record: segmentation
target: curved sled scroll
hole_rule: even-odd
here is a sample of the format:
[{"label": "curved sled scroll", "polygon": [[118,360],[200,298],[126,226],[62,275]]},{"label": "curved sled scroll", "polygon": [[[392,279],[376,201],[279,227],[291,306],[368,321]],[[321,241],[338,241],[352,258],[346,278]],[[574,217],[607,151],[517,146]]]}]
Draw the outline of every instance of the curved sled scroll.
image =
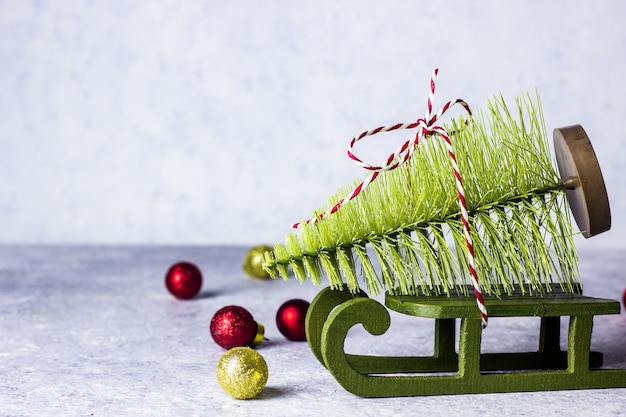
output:
[{"label": "curved sled scroll", "polygon": [[346,290],[333,290],[329,287],[319,292],[317,296],[313,299],[307,312],[305,323],[306,338],[312,351],[319,362],[326,366],[323,359],[321,351],[321,341],[323,326],[329,315],[337,306],[356,297],[367,297],[366,293],[362,291],[357,294],[353,294]]},{"label": "curved sled scroll", "polygon": [[[368,298],[361,298],[344,302],[333,311],[323,327],[321,338],[322,355],[326,366],[340,385],[350,392],[365,397],[371,396],[372,386],[376,392],[378,384],[374,383],[376,378],[358,371],[349,363],[348,358],[344,351],[344,344],[348,331],[357,324],[361,323],[368,332],[373,335],[380,335],[385,333],[390,325],[390,317],[388,312],[382,304]],[[363,388],[367,392],[360,392]]]},{"label": "curved sled scroll", "polygon": [[[392,397],[457,393],[467,391],[470,385],[463,387],[463,378],[471,374],[479,375],[479,348],[462,350],[463,363],[458,373],[426,376],[420,375],[378,375],[369,373],[364,369],[357,369],[366,362],[358,359],[378,362],[375,366],[382,369],[379,372],[387,374],[394,368],[397,373],[412,372],[405,367],[411,363],[411,358],[405,358],[408,362],[397,362],[402,358],[347,355],[344,351],[344,343],[349,329],[360,322],[371,335],[382,335],[390,327],[390,316],[385,307],[376,301],[368,298],[358,298],[343,303],[333,311],[324,325],[321,338],[323,358],[326,366],[338,383],[351,393],[364,397]],[[465,320],[462,324],[471,335],[469,339],[473,340],[480,339],[480,320]],[[382,370],[386,361],[390,367],[384,371]],[[466,338],[462,334],[461,345],[462,347]]]}]

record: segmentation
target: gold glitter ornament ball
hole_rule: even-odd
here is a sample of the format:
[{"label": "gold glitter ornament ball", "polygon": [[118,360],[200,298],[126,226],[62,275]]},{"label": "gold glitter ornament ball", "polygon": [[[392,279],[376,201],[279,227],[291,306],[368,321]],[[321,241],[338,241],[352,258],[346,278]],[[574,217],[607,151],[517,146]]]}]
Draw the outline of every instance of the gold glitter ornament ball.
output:
[{"label": "gold glitter ornament ball", "polygon": [[259,352],[247,347],[235,347],[225,352],[218,362],[217,367],[217,375],[218,383],[225,392],[235,399],[250,399],[256,397],[263,389],[267,383],[268,375],[268,368],[265,360]]},{"label": "gold glitter ornament ball", "polygon": [[257,278],[266,279],[270,277],[269,273],[263,269],[262,265],[264,261],[264,253],[268,252],[273,250],[273,248],[267,245],[258,245],[251,248],[248,252],[244,260],[243,264],[243,268],[246,273],[250,276]]}]

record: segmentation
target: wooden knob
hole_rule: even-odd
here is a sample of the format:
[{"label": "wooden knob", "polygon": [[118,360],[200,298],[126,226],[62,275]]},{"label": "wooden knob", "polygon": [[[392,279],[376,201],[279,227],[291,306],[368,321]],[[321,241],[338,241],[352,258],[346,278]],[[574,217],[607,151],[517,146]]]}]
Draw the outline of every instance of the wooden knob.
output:
[{"label": "wooden knob", "polygon": [[611,217],[609,203],[605,185],[598,161],[588,136],[581,125],[573,125],[565,127],[554,129],[553,136],[556,159],[560,175],[566,187],[566,195],[569,205],[579,229],[586,238],[597,235],[610,229],[611,225]]}]

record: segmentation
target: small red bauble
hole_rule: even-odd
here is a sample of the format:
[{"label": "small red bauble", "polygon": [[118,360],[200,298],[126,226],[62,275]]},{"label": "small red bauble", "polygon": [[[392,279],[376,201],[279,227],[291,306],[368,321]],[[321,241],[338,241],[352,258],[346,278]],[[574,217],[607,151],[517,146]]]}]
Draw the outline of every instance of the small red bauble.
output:
[{"label": "small red bauble", "polygon": [[626,308],[626,288],[625,288],[622,295],[622,302],[625,308]]},{"label": "small red bauble", "polygon": [[241,306],[231,305],[219,309],[214,315],[210,324],[210,329],[211,335],[217,344],[226,349],[230,349],[234,347],[251,346],[259,344],[264,339],[264,328],[262,324],[256,322],[250,312]]},{"label": "small red bauble", "polygon": [[177,298],[182,299],[189,299],[195,297],[199,292],[202,286],[203,277],[199,268],[194,263],[183,261],[173,264],[168,270],[165,276],[165,285],[170,293]]},{"label": "small red bauble", "polygon": [[294,341],[302,341],[306,340],[305,322],[306,316],[310,303],[301,299],[291,299],[282,304],[279,308],[276,315],[276,323],[279,330],[287,339]]}]

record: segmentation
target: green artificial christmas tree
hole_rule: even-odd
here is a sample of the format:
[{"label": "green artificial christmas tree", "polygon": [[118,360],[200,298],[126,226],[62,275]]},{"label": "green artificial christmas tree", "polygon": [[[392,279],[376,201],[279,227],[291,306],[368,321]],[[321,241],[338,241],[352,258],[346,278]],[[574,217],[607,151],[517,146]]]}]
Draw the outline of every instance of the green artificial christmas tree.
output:
[{"label": "green artificial christmas tree", "polygon": [[[471,281],[455,180],[444,141],[434,135],[421,140],[409,160],[397,169],[383,173],[358,196],[341,207],[337,212],[314,223],[303,224],[300,231],[289,234],[285,243],[276,245],[272,252],[267,252],[264,267],[273,276],[290,277],[289,267],[300,281],[309,277],[318,285],[324,272],[332,288],[341,289],[345,283],[352,293],[363,287],[357,276],[363,275],[367,290],[374,295],[385,289],[392,294],[413,295],[465,294]],[[576,268],[577,258],[572,239],[573,231],[564,199],[565,186],[553,166],[539,100],[526,95],[515,100],[515,109],[511,111],[501,96],[492,100],[485,111],[475,113],[466,125],[463,119],[455,120],[447,127],[462,177],[479,282],[485,294],[544,293],[551,290],[556,281],[564,291],[572,292],[579,289]],[[314,218],[324,212],[360,183],[356,183],[330,198],[329,205],[314,212]]]}]

